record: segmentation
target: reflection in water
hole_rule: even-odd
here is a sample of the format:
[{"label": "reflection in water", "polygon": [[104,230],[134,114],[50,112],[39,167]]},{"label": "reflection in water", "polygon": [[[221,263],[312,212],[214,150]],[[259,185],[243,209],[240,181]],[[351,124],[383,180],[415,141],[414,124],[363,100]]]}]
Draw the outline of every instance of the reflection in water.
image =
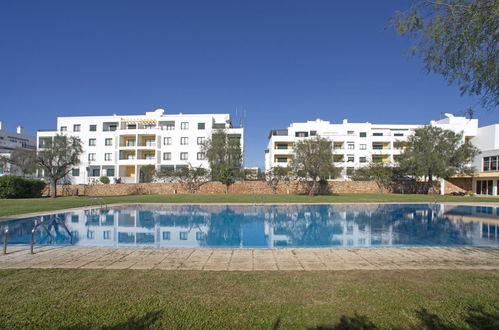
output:
[{"label": "reflection in water", "polygon": [[[9,227],[9,244],[20,243],[29,243],[31,231],[36,221],[43,221],[44,226],[37,226],[36,244],[69,244],[72,236],[74,246],[128,246],[183,247],[271,247],[360,247],[383,246],[413,246],[417,245],[436,246],[465,245],[499,247],[499,207],[439,205],[435,204],[348,204],[343,205],[272,205],[266,206],[244,205],[180,205],[122,207],[103,211],[97,209],[77,211],[34,218],[20,219],[2,223],[2,236],[5,226]],[[56,218],[60,219],[63,224],[57,224]],[[61,230],[64,223],[68,230]]]}]

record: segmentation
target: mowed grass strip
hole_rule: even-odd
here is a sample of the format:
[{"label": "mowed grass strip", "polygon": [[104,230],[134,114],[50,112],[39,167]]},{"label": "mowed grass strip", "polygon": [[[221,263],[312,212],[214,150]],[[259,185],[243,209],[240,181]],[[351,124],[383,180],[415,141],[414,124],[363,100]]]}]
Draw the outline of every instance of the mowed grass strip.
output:
[{"label": "mowed grass strip", "polygon": [[[378,202],[435,202],[436,200],[440,202],[450,202],[497,203],[499,206],[499,198],[473,197],[440,196],[408,194],[339,194],[316,196],[299,195],[293,194],[287,195],[275,194],[179,194],[175,195],[143,195],[121,196],[109,196],[103,197],[107,204],[118,203],[212,203],[355,203]],[[0,217],[5,216],[48,211],[88,206],[90,202],[88,197],[61,197],[54,199],[46,198],[24,199],[0,199]]]},{"label": "mowed grass strip", "polygon": [[0,275],[0,328],[8,329],[23,328],[133,328],[157,327],[162,328],[255,328],[270,329],[275,326],[286,328],[309,328],[338,325],[343,315],[343,322],[366,322],[381,328],[428,326],[432,322],[452,328],[467,328],[474,322],[485,322],[493,328],[499,318],[499,279],[497,271],[458,271],[436,270],[414,271],[352,271],[330,272],[254,272],[250,273],[141,271],[69,270],[1,270]]}]

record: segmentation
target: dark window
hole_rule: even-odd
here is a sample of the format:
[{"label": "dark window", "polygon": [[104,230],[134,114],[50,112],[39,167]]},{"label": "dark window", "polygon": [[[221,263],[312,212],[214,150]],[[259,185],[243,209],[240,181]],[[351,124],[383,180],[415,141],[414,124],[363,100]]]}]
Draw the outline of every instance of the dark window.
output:
[{"label": "dark window", "polygon": [[360,163],[364,163],[367,162],[367,161],[366,157],[360,157],[359,159]]},{"label": "dark window", "polygon": [[317,135],[317,131],[310,131],[310,136],[316,136]]},{"label": "dark window", "polygon": [[354,162],[354,156],[348,156],[347,158],[347,162]]},{"label": "dark window", "polygon": [[96,131],[97,129],[97,125],[90,125],[89,128],[90,131]]},{"label": "dark window", "polygon": [[127,129],[136,129],[137,127],[137,125],[135,124],[128,124],[127,127]]},{"label": "dark window", "polygon": [[404,136],[404,134],[402,133],[394,133],[394,136]]},{"label": "dark window", "polygon": [[171,233],[168,231],[166,231],[162,233],[162,239],[165,240],[170,240],[171,238]]},{"label": "dark window", "polygon": [[367,135],[367,133],[365,132],[360,132],[359,135],[361,137],[366,137]]},{"label": "dark window", "polygon": [[383,133],[373,133],[373,136],[383,136]]},{"label": "dark window", "polygon": [[74,177],[76,177],[80,175],[80,169],[78,168],[73,168],[71,172],[71,175]]},{"label": "dark window", "polygon": [[107,176],[114,176],[115,174],[115,170],[113,169],[107,169],[106,172]]},{"label": "dark window", "polygon": [[277,162],[280,163],[286,163],[287,161],[287,157],[277,157]]},{"label": "dark window", "polygon": [[310,133],[306,132],[295,132],[295,137],[308,137],[308,134]]},{"label": "dark window", "polygon": [[205,128],[205,123],[198,123],[198,130],[204,130]]},{"label": "dark window", "polygon": [[98,177],[96,176],[100,176],[100,169],[96,168],[94,168],[93,170],[92,168],[91,175],[91,176]]}]

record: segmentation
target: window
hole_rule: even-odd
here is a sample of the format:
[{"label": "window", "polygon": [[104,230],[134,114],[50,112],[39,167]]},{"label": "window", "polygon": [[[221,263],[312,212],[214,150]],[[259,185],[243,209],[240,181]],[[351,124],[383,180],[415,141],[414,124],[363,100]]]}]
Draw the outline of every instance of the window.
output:
[{"label": "window", "polygon": [[105,141],[105,146],[112,146],[112,138],[106,138]]},{"label": "window", "polygon": [[347,156],[347,162],[354,162],[354,156]]},{"label": "window", "polygon": [[180,155],[180,160],[188,160],[188,153],[186,152],[181,152]]},{"label": "window", "polygon": [[189,123],[187,122],[181,122],[181,130],[188,130],[189,128]]},{"label": "window", "polygon": [[93,168],[91,171],[91,176],[96,177],[100,176],[100,169],[98,168]]},{"label": "window", "polygon": [[286,143],[278,143],[277,146],[277,148],[275,149],[286,150],[288,149],[288,144]]},{"label": "window", "polygon": [[67,127],[65,126],[61,126],[60,129],[61,132],[63,132],[67,131]]},{"label": "window", "polygon": [[166,231],[162,232],[162,239],[165,240],[170,240],[171,238],[171,233],[169,231]]},{"label": "window", "polygon": [[354,135],[354,131],[347,131],[347,135]]},{"label": "window", "polygon": [[308,137],[308,132],[295,132],[295,137]]},{"label": "window", "polygon": [[94,231],[92,231],[88,230],[87,233],[87,239],[94,239]]},{"label": "window", "polygon": [[170,137],[165,137],[164,140],[164,145],[171,145],[172,143],[172,138]]},{"label": "window", "polygon": [[181,145],[188,145],[188,137],[181,137],[180,142]]},{"label": "window", "polygon": [[89,153],[88,156],[88,161],[95,161],[96,159],[95,155],[96,157],[96,154],[94,153]]},{"label": "window", "polygon": [[350,150],[354,150],[355,148],[355,144],[353,143],[348,143],[348,149]]},{"label": "window", "polygon": [[127,129],[136,129],[137,127],[137,125],[135,124],[127,124]]},{"label": "window", "polygon": [[81,128],[81,125],[79,124],[74,124],[73,127],[73,131],[76,132],[80,132]]},{"label": "window", "polygon": [[156,140],[154,139],[145,139],[145,146],[151,146],[149,147],[153,146],[151,147],[155,146],[155,144]]},{"label": "window", "polygon": [[107,169],[106,171],[106,175],[112,177],[115,175],[115,171],[114,168],[112,169]]},{"label": "window", "polygon": [[379,133],[373,133],[373,136],[383,136],[383,133],[377,132]]},{"label": "window", "polygon": [[376,150],[382,150],[383,148],[383,144],[381,144],[373,143],[373,149]]},{"label": "window", "polygon": [[488,157],[484,157],[483,160],[483,171],[487,172],[490,171],[498,171],[499,169],[499,156],[490,156]]},{"label": "window", "polygon": [[360,132],[359,135],[361,137],[366,137],[367,135],[367,133],[365,132]]},{"label": "window", "polygon": [[78,223],[79,221],[79,215],[71,215],[71,222],[74,223]]},{"label": "window", "polygon": [[203,137],[198,137],[197,140],[197,145],[203,145],[205,141],[205,138]]},{"label": "window", "polygon": [[78,168],[73,168],[71,171],[71,176],[76,177],[78,177],[80,174],[80,169]]},{"label": "window", "polygon": [[175,130],[175,122],[167,122],[165,127],[166,129],[167,130],[171,130],[169,131]]},{"label": "window", "polygon": [[365,144],[360,144],[359,147],[360,150],[366,150],[367,149],[367,145]]},{"label": "window", "polygon": [[164,153],[163,154],[163,160],[171,160],[171,152],[166,152]]},{"label": "window", "polygon": [[493,191],[492,192],[493,186],[493,181],[491,180],[477,180],[476,183],[476,192],[477,194],[486,195],[492,195]]},{"label": "window", "polygon": [[96,131],[97,129],[97,125],[90,125],[89,127],[89,131]]},{"label": "window", "polygon": [[404,136],[404,134],[402,133],[394,133],[394,136],[399,136],[397,137]]},{"label": "window", "polygon": [[147,160],[151,160],[155,159],[155,153],[146,153],[144,156],[145,159]]},{"label": "window", "polygon": [[197,160],[204,160],[205,158],[205,153],[203,152],[198,152],[197,155]]},{"label": "window", "polygon": [[111,161],[111,153],[105,153],[104,156],[104,160],[107,161]]},{"label": "window", "polygon": [[277,162],[280,163],[287,163],[287,157],[277,157]]},{"label": "window", "polygon": [[360,163],[366,163],[367,162],[367,158],[365,157],[360,157],[359,160]]},{"label": "window", "polygon": [[104,231],[103,234],[103,239],[105,240],[109,240],[111,236],[111,231],[107,230],[108,231]]},{"label": "window", "polygon": [[316,136],[317,135],[317,131],[310,131],[310,136]]},{"label": "window", "polygon": [[188,232],[180,232],[179,235],[180,240],[187,240]]},{"label": "window", "polygon": [[196,240],[202,240],[203,238],[203,233],[201,232],[196,232]]},{"label": "window", "polygon": [[379,156],[373,156],[372,158],[372,162],[376,163],[380,163],[383,162],[383,157]]},{"label": "window", "polygon": [[89,140],[88,145],[91,146],[96,146],[96,139],[94,138],[90,139]]},{"label": "window", "polygon": [[198,123],[198,130],[204,130],[205,128],[205,123]]}]

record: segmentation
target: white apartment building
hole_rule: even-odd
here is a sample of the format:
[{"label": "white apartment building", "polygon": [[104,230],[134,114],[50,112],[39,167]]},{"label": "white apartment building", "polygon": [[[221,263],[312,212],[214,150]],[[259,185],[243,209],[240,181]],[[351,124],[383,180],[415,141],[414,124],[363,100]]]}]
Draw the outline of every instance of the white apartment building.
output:
[{"label": "white apartment building", "polygon": [[100,176],[108,176],[112,182],[119,178],[122,183],[136,183],[141,182],[141,167],[148,165],[154,165],[158,171],[166,169],[176,169],[188,166],[210,168],[202,149],[202,145],[206,139],[210,138],[214,129],[225,129],[229,137],[240,140],[242,152],[244,147],[244,128],[233,128],[229,114],[166,114],[164,109],[158,109],[143,115],[127,115],[68,117],[57,117],[57,131],[39,131],[37,135],[38,148],[43,148],[47,140],[58,134],[64,134],[79,137],[83,144],[83,152],[80,158],[80,164],[69,173],[68,180],[74,184],[87,184],[99,179]]},{"label": "white apartment building", "polygon": [[472,181],[473,192],[479,195],[484,195],[499,196],[499,123],[487,126],[478,128],[478,135],[472,139],[472,143],[482,152],[474,159],[473,164],[477,173],[473,176]]},{"label": "white apartment building", "polygon": [[[6,130],[2,121],[0,121],[0,157],[5,157],[10,158],[11,153],[17,148],[22,148],[32,150],[34,150],[36,147],[35,137],[24,134],[24,128],[21,126],[17,126],[16,131],[10,131]],[[21,174],[10,164],[6,164],[5,168],[0,168],[0,175],[9,174],[16,175]]]},{"label": "white apartment building", "polygon": [[[424,126],[420,125],[374,124],[370,123],[350,123],[345,118],[341,124],[333,124],[328,121],[319,119],[302,123],[293,123],[286,129],[272,130],[268,137],[269,141],[265,154],[265,171],[269,170],[275,166],[288,167],[293,157],[293,144],[298,141],[319,135],[332,141],[335,166],[342,168],[341,179],[347,179],[354,169],[367,165],[371,160],[375,162],[394,163],[403,150],[404,144],[408,137],[413,134],[415,129]],[[431,121],[429,124],[459,133],[463,132],[463,139],[469,139],[477,136],[478,128],[478,120],[461,117],[456,117],[451,114],[445,114],[445,118],[437,121]]]}]

